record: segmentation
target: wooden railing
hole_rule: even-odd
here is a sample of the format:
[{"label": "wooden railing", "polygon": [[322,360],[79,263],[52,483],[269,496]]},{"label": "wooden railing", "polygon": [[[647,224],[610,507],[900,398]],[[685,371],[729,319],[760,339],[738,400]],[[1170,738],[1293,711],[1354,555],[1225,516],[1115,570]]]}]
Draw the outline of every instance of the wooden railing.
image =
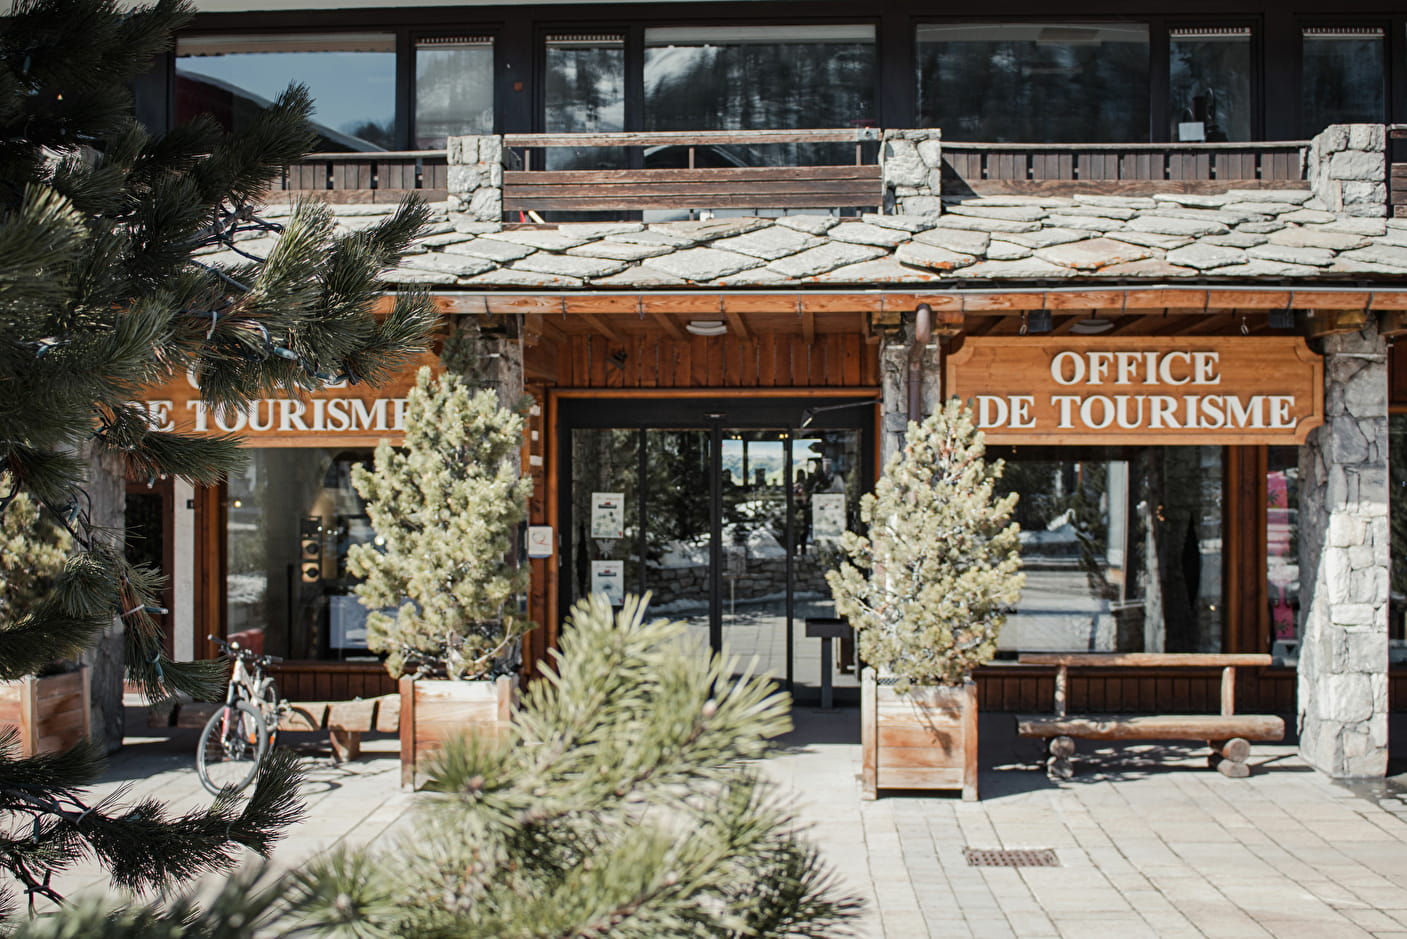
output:
[{"label": "wooden railing", "polygon": [[1388,197],[1388,213],[1390,217],[1407,218],[1407,124],[1398,124],[1389,126],[1387,142],[1389,166]]},{"label": "wooden railing", "polygon": [[[509,134],[503,139],[521,168],[504,172],[504,211],[613,211],[639,209],[784,208],[878,208],[884,193],[874,144],[881,132],[873,128],[841,130],[658,132],[554,135],[544,134]],[[709,162],[730,161],[726,147],[757,147],[779,145],[851,145],[854,160],[841,165],[699,166],[701,151],[708,151]],[[666,148],[677,148],[682,167],[570,170],[534,169],[534,164],[547,164],[542,154],[553,148],[606,148],[622,150],[619,163],[633,157],[645,164]]]},{"label": "wooden railing", "polygon": [[286,167],[280,180],[276,181],[269,194],[270,201],[289,201],[302,195],[316,195],[330,202],[355,203],[395,203],[412,191],[428,201],[440,201],[446,198],[448,183],[447,153],[443,150],[421,151],[324,153],[311,154],[299,163]]},{"label": "wooden railing", "polygon": [[1199,192],[1223,191],[1228,188],[1307,188],[1303,164],[1304,141],[1237,143],[1060,144],[1005,144],[943,142],[943,192],[945,196],[1020,194],[1068,195],[1077,192],[1113,195],[1152,193],[1162,191]]}]

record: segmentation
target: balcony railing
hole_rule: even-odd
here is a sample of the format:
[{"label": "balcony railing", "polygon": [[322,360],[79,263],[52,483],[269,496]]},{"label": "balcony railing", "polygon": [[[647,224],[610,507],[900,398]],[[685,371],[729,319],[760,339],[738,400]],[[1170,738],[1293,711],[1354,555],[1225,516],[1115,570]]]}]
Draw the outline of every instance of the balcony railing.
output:
[{"label": "balcony railing", "polygon": [[1389,204],[1388,215],[1407,219],[1407,124],[1390,125],[1388,132],[1389,186],[1388,200]]},{"label": "balcony railing", "polygon": [[396,203],[412,191],[428,201],[443,201],[448,194],[448,167],[447,152],[443,150],[424,151],[323,153],[311,154],[299,163],[287,167],[270,192],[271,201],[287,201],[302,195],[316,195],[331,202],[352,203]]}]

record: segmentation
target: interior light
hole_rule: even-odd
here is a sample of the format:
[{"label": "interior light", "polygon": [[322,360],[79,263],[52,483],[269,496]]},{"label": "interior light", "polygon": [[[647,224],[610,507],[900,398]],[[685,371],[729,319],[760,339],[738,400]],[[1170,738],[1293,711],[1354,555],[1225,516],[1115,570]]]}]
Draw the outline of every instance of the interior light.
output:
[{"label": "interior light", "polygon": [[1114,325],[1112,321],[1104,317],[1090,316],[1076,322],[1070,329],[1071,334],[1089,335],[1103,333],[1112,329]]},{"label": "interior light", "polygon": [[701,336],[717,336],[727,334],[727,324],[722,320],[690,320],[684,328],[691,334]]}]

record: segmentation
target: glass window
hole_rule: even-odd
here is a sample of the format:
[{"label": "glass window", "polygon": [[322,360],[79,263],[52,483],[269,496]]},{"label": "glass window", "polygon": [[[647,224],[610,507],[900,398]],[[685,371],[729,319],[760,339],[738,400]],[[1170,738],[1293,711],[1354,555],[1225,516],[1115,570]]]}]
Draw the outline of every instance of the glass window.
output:
[{"label": "glass window", "polygon": [[443,149],[449,136],[493,134],[494,130],[494,49],[491,38],[429,38],[418,42],[415,55],[415,92],[414,145],[416,149]]},{"label": "glass window", "polygon": [[1002,489],[1021,493],[1015,514],[1022,527],[1021,541],[1026,583],[1018,608],[1010,615],[998,642],[1002,651],[1220,652],[1222,647],[1222,545],[1224,529],[1222,451],[1216,447],[1156,447],[1108,449],[1026,448],[1005,451],[994,447],[990,452],[1007,460]]},{"label": "glass window", "polygon": [[1251,30],[1247,28],[1191,28],[1170,30],[1170,87],[1171,139],[1177,141],[1244,141],[1252,138],[1251,66]]},{"label": "glass window", "polygon": [[[625,53],[623,37],[612,35],[561,35],[548,37],[546,44],[545,129],[547,133],[601,133],[620,132],[625,129]],[[625,148],[578,148],[551,148],[546,151],[547,168],[554,170],[622,169],[626,164]]]},{"label": "glass window", "polygon": [[[875,51],[873,26],[647,28],[645,35],[644,86],[644,118],[646,130],[759,130],[872,126],[876,123]],[[764,148],[712,146],[696,154],[696,166],[788,165],[854,160],[853,145],[817,146],[772,145]],[[684,154],[647,154],[647,166],[683,165]]]},{"label": "glass window", "polygon": [[1267,593],[1272,652],[1282,659],[1293,659],[1297,653],[1299,597],[1298,466],[1298,447],[1268,447],[1266,487],[1266,525]]},{"label": "glass window", "polygon": [[1385,119],[1384,34],[1381,28],[1367,27],[1329,28],[1313,27],[1303,29],[1302,66],[1303,134],[1307,137],[1318,133],[1331,123],[1381,122]]},{"label": "glass window", "polygon": [[258,448],[248,450],[249,460],[242,471],[229,477],[227,485],[227,633],[264,652],[293,659],[366,658],[365,611],[351,590],[355,581],[345,569],[348,546],[372,540],[375,534],[350,479],[352,466],[371,461],[371,452],[297,448]]},{"label": "glass window", "polygon": [[370,151],[395,149],[395,45],[393,35],[351,33],[319,35],[252,35],[179,38],[177,42],[175,102],[176,122],[186,122],[202,113],[212,114],[229,132],[240,133],[256,113],[270,105],[293,81],[307,85],[316,104],[312,122],[320,138],[314,148],[327,152]]},{"label": "glass window", "polygon": [[1149,39],[1146,25],[1120,23],[1048,24],[995,24],[922,25],[917,33],[918,126],[941,128],[946,139],[989,142],[1115,142],[1147,140],[1149,124]]}]

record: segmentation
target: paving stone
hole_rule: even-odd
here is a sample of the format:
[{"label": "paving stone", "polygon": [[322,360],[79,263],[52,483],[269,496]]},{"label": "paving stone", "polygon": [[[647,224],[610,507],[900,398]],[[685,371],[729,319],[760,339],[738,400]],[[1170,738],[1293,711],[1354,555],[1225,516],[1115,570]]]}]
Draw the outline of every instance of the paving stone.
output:
[{"label": "paving stone", "polygon": [[886,228],[891,228],[908,232],[912,234],[932,228],[934,223],[931,216],[911,215],[887,215],[871,213],[866,213],[861,216],[862,222]]},{"label": "paving stone", "polygon": [[1298,205],[1289,203],[1251,200],[1252,201],[1237,201],[1226,204],[1222,210],[1247,215],[1279,216],[1288,213],[1293,213],[1299,209]]},{"label": "paving stone", "polygon": [[1059,265],[1083,271],[1094,271],[1109,266],[1149,258],[1152,252],[1147,249],[1125,242],[1104,238],[1096,238],[1041,249],[1035,252],[1037,258]]},{"label": "paving stone", "polygon": [[548,288],[558,288],[579,287],[584,285],[584,280],[574,277],[540,273],[503,268],[472,277],[459,279],[459,283],[466,286],[502,286]]},{"label": "paving stone", "polygon": [[965,278],[1060,279],[1076,276],[1075,269],[1032,257],[1014,261],[985,261],[963,269],[960,276]]},{"label": "paving stone", "polygon": [[1161,205],[1172,204],[1196,208],[1215,209],[1234,201],[1234,197],[1227,193],[1210,194],[1192,193],[1155,193],[1152,197],[1154,202]]},{"label": "paving stone", "polygon": [[1357,234],[1323,230],[1322,225],[1299,228],[1289,228],[1271,233],[1269,237],[1270,243],[1298,247],[1311,247],[1342,251],[1363,247],[1371,243],[1369,239]]},{"label": "paving stone", "polygon": [[1225,194],[1234,201],[1263,201],[1301,205],[1309,201],[1314,195],[1312,190],[1307,187],[1296,189],[1232,189]]},{"label": "paving stone", "polygon": [[930,245],[959,253],[980,256],[987,251],[991,237],[990,233],[953,229],[938,228],[916,234],[913,239],[915,243]]},{"label": "paving stone", "polygon": [[1147,197],[1127,196],[1114,196],[1076,193],[1072,198],[1078,203],[1100,206],[1118,207],[1138,210],[1157,207],[1158,203],[1155,199]]},{"label": "paving stone", "polygon": [[610,259],[624,261],[638,261],[670,253],[674,248],[666,245],[647,245],[608,241],[595,241],[588,244],[575,247],[567,250],[567,254],[573,256]]},{"label": "paving stone", "polygon": [[1138,210],[1126,207],[1083,205],[1076,204],[1066,207],[1062,207],[1055,212],[1050,213],[1065,216],[1080,216],[1114,219],[1125,221],[1139,214]]},{"label": "paving stone", "polygon": [[1283,214],[1279,217],[1281,221],[1292,222],[1297,224],[1320,223],[1334,222],[1338,218],[1334,213],[1300,207],[1296,211]]},{"label": "paving stone", "polygon": [[1068,215],[1059,215],[1051,214],[1046,221],[1050,226],[1066,229],[1076,229],[1085,231],[1087,236],[1089,232],[1105,233],[1122,229],[1126,223],[1121,220],[1104,217]]},{"label": "paving stone", "polygon": [[1157,216],[1144,214],[1126,223],[1127,230],[1170,235],[1176,235],[1196,237],[1204,235],[1225,233],[1230,230],[1229,226],[1222,222],[1171,216]]},{"label": "paving stone", "polygon": [[1046,227],[1039,230],[1030,232],[1000,233],[1003,240],[1026,246],[1034,249],[1083,240],[1090,237],[1089,230],[1055,227]]},{"label": "paving stone", "polygon": [[563,252],[570,248],[596,240],[594,236],[583,234],[573,234],[556,229],[516,229],[483,234],[480,238],[488,240],[499,240],[540,250]]},{"label": "paving stone", "polygon": [[1032,256],[1032,249],[1023,245],[1008,241],[994,239],[990,242],[985,256],[991,260],[1017,260]]},{"label": "paving stone", "polygon": [[1280,219],[1269,221],[1243,222],[1237,224],[1234,230],[1256,234],[1267,234],[1286,229],[1288,227],[1283,220],[1286,216],[1282,216]]},{"label": "paving stone", "polygon": [[1244,222],[1270,220],[1269,216],[1256,213],[1240,213],[1222,209],[1203,209],[1187,207],[1165,206],[1147,213],[1146,216],[1180,218],[1211,223],[1216,222],[1229,226]]},{"label": "paving stone", "polygon": [[824,234],[841,222],[839,217],[827,215],[786,215],[776,219],[776,224],[818,236]]},{"label": "paving stone", "polygon": [[869,283],[926,283],[939,281],[940,277],[936,274],[905,265],[891,258],[883,258],[844,267],[806,279],[815,283],[850,284],[863,285]]},{"label": "paving stone", "polygon": [[1279,262],[1317,266],[1326,266],[1332,263],[1336,254],[1329,249],[1306,247],[1300,247],[1276,244],[1265,244],[1249,249],[1247,253],[1252,257]]},{"label": "paving stone", "polygon": [[769,263],[769,268],[788,277],[800,279],[827,272],[842,267],[876,259],[889,254],[885,249],[875,246],[833,242]]},{"label": "paving stone", "polygon": [[1234,231],[1219,235],[1209,235],[1199,239],[1202,243],[1223,246],[1242,248],[1249,248],[1264,244],[1268,241],[1268,236],[1240,231]]},{"label": "paving stone", "polygon": [[1339,256],[1343,259],[1356,262],[1364,262],[1392,267],[1407,268],[1407,247],[1382,244],[1375,244],[1370,246],[1345,252]]},{"label": "paving stone", "polygon": [[771,226],[745,234],[713,242],[711,247],[735,252],[769,261],[789,256],[825,243],[824,239],[788,228],[776,226]]},{"label": "paving stone", "polygon": [[1245,251],[1237,248],[1205,244],[1200,242],[1189,246],[1172,250],[1167,253],[1167,261],[1172,264],[1205,270],[1235,264],[1245,263],[1246,259]]},{"label": "paving stone", "polygon": [[911,235],[901,230],[885,228],[860,222],[843,222],[830,230],[828,234],[832,240],[850,243],[892,247],[909,240]]},{"label": "paving stone", "polygon": [[750,268],[762,266],[765,262],[759,259],[731,252],[705,247],[698,247],[678,251],[652,259],[649,264],[655,268],[691,281],[704,282],[718,279]]},{"label": "paving stone", "polygon": [[1336,221],[1319,226],[1319,230],[1325,231],[1349,233],[1373,237],[1382,236],[1386,231],[1386,223],[1384,219],[1358,218],[1338,218]]},{"label": "paving stone", "polygon": [[1036,221],[1027,222],[963,215],[946,214],[934,220],[935,228],[946,228],[976,231],[1017,233],[1022,232],[1034,232],[1041,229],[1041,223]]},{"label": "paving stone", "polygon": [[507,263],[533,254],[537,249],[527,246],[493,239],[475,238],[471,241],[461,242],[446,246],[443,250],[443,254],[465,255],[503,263]]},{"label": "paving stone", "polygon": [[983,204],[971,201],[965,201],[945,205],[947,211],[953,214],[1012,221],[1039,221],[1048,214],[1039,206],[1016,206]]},{"label": "paving stone", "polygon": [[544,252],[539,252],[531,256],[513,263],[511,268],[515,270],[554,275],[560,275],[585,279],[610,276],[623,270],[628,266],[627,262],[606,259],[561,255]]},{"label": "paving stone", "polygon": [[460,254],[449,254],[433,253],[402,258],[401,268],[436,271],[459,276],[471,276],[491,270],[498,266],[494,261]]},{"label": "paving stone", "polygon": [[936,246],[912,242],[899,246],[894,256],[903,263],[939,271],[950,271],[973,264],[977,259],[972,255],[955,252]]}]

